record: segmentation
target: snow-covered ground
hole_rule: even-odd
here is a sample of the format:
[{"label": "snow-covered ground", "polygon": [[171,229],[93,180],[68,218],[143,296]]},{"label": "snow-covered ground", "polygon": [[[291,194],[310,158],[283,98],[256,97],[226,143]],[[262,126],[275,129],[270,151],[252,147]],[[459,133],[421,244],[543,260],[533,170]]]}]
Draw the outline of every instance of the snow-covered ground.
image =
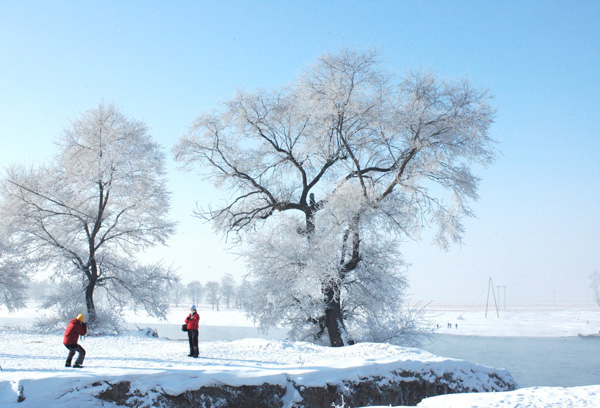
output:
[{"label": "snow-covered ground", "polygon": [[[486,393],[454,394],[428,398],[422,401],[418,406],[424,408],[579,408],[583,407],[595,408],[600,407],[600,386],[587,386],[585,387],[559,388],[555,387],[538,387],[522,389],[510,392]],[[391,408],[389,407],[369,407],[373,408]]]},{"label": "snow-covered ground", "polygon": [[[247,384],[269,378],[274,380],[296,376],[306,383],[317,383],[325,378],[335,378],[340,369],[351,367],[358,374],[369,372],[399,359],[440,364],[458,370],[464,363],[434,356],[427,352],[384,345],[359,345],[348,348],[334,349],[315,346],[310,344],[260,339],[243,339],[232,341],[204,341],[200,343],[200,359],[187,358],[187,343],[177,339],[149,338],[136,331],[124,336],[87,337],[80,343],[89,351],[82,370],[64,368],[65,350],[60,333],[48,335],[24,333],[12,330],[10,326],[29,327],[38,312],[33,308],[12,314],[0,313],[0,326],[10,327],[0,330],[0,407],[59,407],[101,406],[92,395],[92,383],[128,379],[139,389],[149,390],[158,386],[167,392],[175,394],[193,386],[214,381],[232,385]],[[460,305],[431,304],[428,309],[440,333],[467,335],[540,336],[572,336],[597,333],[600,328],[600,308],[592,306],[549,306],[529,305],[500,312],[500,318],[489,311],[486,320],[481,306],[467,308]],[[450,395],[426,399],[419,405],[425,407],[600,407],[600,385],[583,387],[537,387],[508,392]],[[226,326],[252,328],[252,323],[238,310],[211,311],[205,308],[200,310],[202,327],[207,331],[213,327]],[[160,323],[153,319],[132,313],[127,316],[133,326],[152,327]],[[179,326],[187,313],[187,308],[175,308],[169,317],[168,323]],[[20,386],[26,400],[17,403]]]},{"label": "snow-covered ground", "polygon": [[478,393],[447,395],[425,399],[419,406],[427,408],[474,408],[478,407],[493,408],[521,407],[525,408],[561,408],[600,407],[600,386],[587,386],[585,387],[559,388],[555,387],[534,387],[508,392],[476,394]]}]

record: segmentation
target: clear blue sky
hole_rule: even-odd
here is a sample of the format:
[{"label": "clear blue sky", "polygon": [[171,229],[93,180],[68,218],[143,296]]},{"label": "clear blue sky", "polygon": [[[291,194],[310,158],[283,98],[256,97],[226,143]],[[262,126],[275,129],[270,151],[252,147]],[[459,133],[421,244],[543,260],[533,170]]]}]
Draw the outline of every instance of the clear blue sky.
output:
[{"label": "clear blue sky", "polygon": [[[414,299],[475,302],[492,276],[495,285],[506,286],[507,301],[589,301],[588,274],[600,268],[600,1],[480,1],[470,1],[106,1],[1,1],[0,11],[0,164],[44,162],[54,150],[52,142],[73,117],[105,100],[119,105],[127,116],[146,121],[158,141],[169,151],[200,111],[214,109],[238,89],[275,88],[294,80],[297,74],[323,52],[338,50],[340,46],[380,48],[390,69],[401,71],[425,67],[448,77],[469,76],[475,84],[488,87],[494,95],[499,117],[491,130],[503,154],[493,168],[477,170],[482,179],[480,201],[473,206],[478,218],[466,221],[465,245],[443,253],[426,241],[406,245],[403,253],[412,266],[408,274]],[[177,172],[171,162],[169,174],[173,196],[172,218],[180,222],[179,233],[171,241],[171,248],[153,253],[178,267],[183,279],[205,281],[228,272],[240,277],[244,265],[225,252],[222,240],[190,215],[196,200],[207,202],[215,195],[192,176]]]}]

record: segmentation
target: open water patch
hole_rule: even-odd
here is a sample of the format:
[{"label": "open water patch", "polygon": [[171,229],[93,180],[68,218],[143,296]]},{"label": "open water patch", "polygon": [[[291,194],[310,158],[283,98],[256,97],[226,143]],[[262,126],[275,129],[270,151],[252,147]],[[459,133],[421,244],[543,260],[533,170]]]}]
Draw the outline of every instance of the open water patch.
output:
[{"label": "open water patch", "polygon": [[506,369],[512,374],[520,387],[546,386],[563,387],[594,385],[600,384],[600,338],[564,337],[504,337],[462,336],[439,334],[433,334],[431,342],[423,345],[423,349],[440,356],[461,359],[490,367]]}]

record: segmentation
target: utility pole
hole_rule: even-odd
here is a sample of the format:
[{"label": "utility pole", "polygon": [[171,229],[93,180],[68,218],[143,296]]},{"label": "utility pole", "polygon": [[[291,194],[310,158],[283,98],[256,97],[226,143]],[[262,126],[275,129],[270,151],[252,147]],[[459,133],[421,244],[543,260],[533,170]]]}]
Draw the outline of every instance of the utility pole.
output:
[{"label": "utility pole", "polygon": [[486,303],[485,318],[487,318],[489,299],[490,287],[493,295],[494,301],[497,317],[499,318],[498,304],[496,299],[495,292],[493,288],[494,284],[493,286],[492,278],[490,276],[488,283],[488,290]]}]

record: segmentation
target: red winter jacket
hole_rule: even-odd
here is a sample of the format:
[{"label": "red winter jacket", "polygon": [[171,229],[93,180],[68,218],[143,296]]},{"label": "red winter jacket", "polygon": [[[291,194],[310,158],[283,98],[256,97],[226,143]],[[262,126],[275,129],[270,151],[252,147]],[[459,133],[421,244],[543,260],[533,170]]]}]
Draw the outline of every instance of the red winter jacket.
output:
[{"label": "red winter jacket", "polygon": [[72,319],[68,325],[65,331],[63,343],[65,345],[71,345],[76,344],[80,335],[82,336],[87,333],[87,326],[76,319]]},{"label": "red winter jacket", "polygon": [[190,330],[198,330],[199,322],[200,318],[198,314],[199,313],[194,313],[193,315],[191,314],[186,317],[185,321],[187,324],[187,329]]}]

